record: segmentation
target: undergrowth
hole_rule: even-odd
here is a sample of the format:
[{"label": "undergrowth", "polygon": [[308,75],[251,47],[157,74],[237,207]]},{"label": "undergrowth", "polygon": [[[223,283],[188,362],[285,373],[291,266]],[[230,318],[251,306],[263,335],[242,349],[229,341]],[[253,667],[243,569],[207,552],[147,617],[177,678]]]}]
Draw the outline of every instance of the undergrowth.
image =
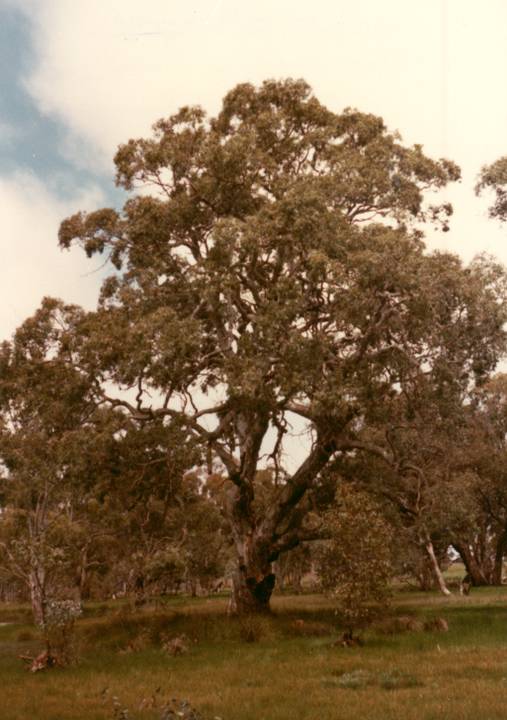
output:
[{"label": "undergrowth", "polygon": [[[113,720],[113,697],[118,698],[118,708],[127,710],[130,720],[160,720],[164,698],[183,698],[201,717],[228,720],[332,720],[339,706],[341,720],[384,720],[401,717],[407,720],[429,720],[440,716],[450,720],[475,720],[478,714],[490,720],[504,719],[507,682],[507,648],[504,639],[507,616],[507,589],[478,591],[463,599],[402,593],[394,613],[419,619],[414,629],[430,618],[445,617],[449,632],[401,632],[387,635],[374,628],[366,632],[363,648],[344,648],[334,644],[342,629],[330,603],[319,596],[276,597],[273,617],[234,619],[226,617],[224,601],[165,604],[135,612],[123,603],[88,612],[76,622],[81,655],[78,665],[29,675],[17,656],[23,652],[35,653],[43,641],[27,622],[22,608],[16,609],[17,624],[0,626],[0,681],[2,685],[1,720]],[[182,647],[181,652],[167,652],[168,647]]]}]

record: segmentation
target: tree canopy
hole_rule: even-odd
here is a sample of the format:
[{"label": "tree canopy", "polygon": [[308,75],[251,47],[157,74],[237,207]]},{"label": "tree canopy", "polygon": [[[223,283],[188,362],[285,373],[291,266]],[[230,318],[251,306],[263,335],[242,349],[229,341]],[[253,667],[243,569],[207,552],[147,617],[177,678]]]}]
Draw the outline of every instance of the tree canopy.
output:
[{"label": "tree canopy", "polygon": [[[103,284],[97,311],[84,317],[68,339],[71,362],[91,384],[96,402],[124,411],[141,426],[156,422],[177,427],[227,473],[229,484],[227,510],[237,552],[234,600],[241,612],[267,608],[274,581],[271,562],[312,534],[304,525],[307,492],[337,455],[368,448],[363,432],[373,416],[390,413],[392,397],[424,392],[436,399],[450,397],[494,367],[505,346],[505,273],[485,257],[466,267],[450,253],[425,253],[421,223],[435,223],[446,230],[452,207],[431,202],[431,193],[458,179],[460,170],[451,161],[428,159],[420,145],[405,147],[396,133],[389,132],[380,118],[349,109],[337,115],[320,104],[304,81],[266,81],[260,88],[241,84],[225,96],[220,114],[209,119],[200,107],[185,108],[154,125],[153,138],[129,140],[115,156],[118,184],[132,194],[121,211],[109,208],[75,215],[62,222],[59,239],[63,248],[79,243],[88,255],[105,254],[115,268]],[[310,440],[300,451],[301,462],[295,472],[287,461],[285,440],[297,418],[308,429]],[[275,489],[269,506],[260,513],[255,501],[260,468],[273,467]]]}]

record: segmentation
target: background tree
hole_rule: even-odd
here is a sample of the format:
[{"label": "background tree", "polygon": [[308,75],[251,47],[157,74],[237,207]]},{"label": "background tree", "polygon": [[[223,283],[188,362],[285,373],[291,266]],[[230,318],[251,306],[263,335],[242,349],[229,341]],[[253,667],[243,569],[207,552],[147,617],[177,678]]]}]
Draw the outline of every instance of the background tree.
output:
[{"label": "background tree", "polygon": [[489,165],[484,166],[481,170],[476,187],[476,193],[479,195],[485,191],[494,194],[494,201],[489,210],[490,218],[496,218],[503,222],[507,219],[507,156],[501,158]]},{"label": "background tree", "polygon": [[[91,429],[90,418],[96,408],[90,397],[87,379],[59,357],[64,350],[63,336],[80,314],[79,309],[46,299],[40,310],[19,328],[12,343],[3,343],[0,355],[0,455],[3,471],[1,479],[2,496],[1,537],[0,549],[2,560],[14,575],[27,584],[36,622],[44,625],[47,600],[68,571],[69,551],[72,546],[72,526],[75,520],[70,499],[75,493],[73,462],[68,453],[69,445],[77,432],[80,436],[84,428]],[[88,488],[83,484],[78,490],[84,497]]]},{"label": "background tree", "polygon": [[503,561],[507,546],[507,493],[506,477],[507,381],[506,376],[499,372],[472,392],[467,408],[467,422],[462,443],[455,451],[456,479],[452,505],[452,516],[449,525],[452,535],[452,544],[459,553],[474,585],[498,585],[502,583]]},{"label": "background tree", "polygon": [[[88,598],[94,584],[100,597],[119,588],[109,586],[114,575],[116,582],[143,598],[146,586],[154,581],[155,565],[160,582],[162,556],[166,575],[170,553],[183,578],[185,567],[181,523],[175,523],[175,515],[185,517],[185,523],[192,522],[191,499],[182,496],[185,472],[200,459],[188,437],[174,423],[168,428],[161,421],[140,427],[124,411],[98,406],[87,377],[69,360],[70,349],[66,342],[81,311],[47,298],[38,312],[20,327],[12,342],[2,345],[0,391],[0,456],[3,468],[1,481],[0,560],[6,576],[27,586],[36,622],[45,626],[48,601],[68,597]],[[219,537],[211,514],[195,526],[202,542],[207,538],[202,526],[209,524],[208,551],[216,550]],[[210,511],[209,507],[201,509],[201,516]]]},{"label": "background tree", "polygon": [[116,430],[102,439],[101,480],[94,499],[94,519],[98,533],[108,533],[109,562],[106,567],[103,582],[112,594],[131,593],[139,604],[143,604],[147,593],[155,589],[166,590],[183,580],[184,563],[181,539],[184,533],[180,520],[184,514],[191,515],[187,475],[190,468],[200,461],[200,455],[186,434],[175,424],[168,426],[160,421],[138,426],[121,410],[115,412]]}]

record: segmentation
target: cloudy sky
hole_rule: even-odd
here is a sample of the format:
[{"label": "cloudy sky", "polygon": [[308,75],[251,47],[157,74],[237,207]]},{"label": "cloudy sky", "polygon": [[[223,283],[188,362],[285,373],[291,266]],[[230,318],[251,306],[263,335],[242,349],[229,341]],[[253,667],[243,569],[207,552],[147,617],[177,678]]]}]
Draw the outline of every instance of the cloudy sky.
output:
[{"label": "cloudy sky", "polygon": [[463,183],[447,192],[456,209],[450,233],[429,236],[428,244],[458,252],[467,260],[480,251],[492,252],[507,264],[507,230],[487,219],[487,203],[476,199],[472,190],[479,167],[507,153],[507,94],[503,85],[507,63],[507,3],[503,0],[428,0],[418,3],[405,0],[248,0],[6,0],[0,2],[0,339],[8,337],[18,324],[36,309],[43,295],[51,294],[92,308],[102,279],[98,261],[87,261],[78,250],[64,253],[57,250],[56,237],[59,221],[76,210],[121,204],[124,196],[114,187],[112,159],[116,146],[130,137],[147,135],[153,121],[186,104],[200,104],[214,114],[225,92],[241,81],[261,82],[265,78],[303,77],[311,84],[320,100],[337,112],[350,105],[383,116],[390,129],[399,129],[406,143],[421,143],[429,155],[450,157],[462,167]]}]

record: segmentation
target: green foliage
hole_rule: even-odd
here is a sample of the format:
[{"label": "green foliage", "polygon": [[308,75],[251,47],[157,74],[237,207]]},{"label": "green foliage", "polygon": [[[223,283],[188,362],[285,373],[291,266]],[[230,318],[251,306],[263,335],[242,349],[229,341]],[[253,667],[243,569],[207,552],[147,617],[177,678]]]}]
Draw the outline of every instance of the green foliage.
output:
[{"label": "green foliage", "polygon": [[380,508],[367,494],[356,489],[351,485],[342,484],[336,498],[336,505],[325,513],[325,530],[331,538],[323,544],[318,557],[318,569],[323,588],[336,599],[340,613],[346,626],[352,629],[365,627],[376,617],[386,611],[391,597],[392,561],[391,546],[393,533]]},{"label": "green foliage", "polygon": [[[506,288],[504,269],[484,257],[464,268],[458,258],[447,253],[425,254],[420,223],[435,223],[445,230],[453,208],[428,202],[427,194],[459,178],[459,169],[451,161],[428,159],[419,144],[409,148],[375,116],[349,109],[338,115],[322,106],[302,79],[239,85],[225,96],[219,115],[209,119],[201,108],[186,108],[154,125],[152,138],[129,140],[115,156],[117,183],[132,194],[121,212],[107,208],[74,215],[61,223],[60,246],[81,245],[87,254],[106,253],[116,269],[103,285],[98,310],[81,319],[78,330],[67,337],[72,360],[92,382],[96,401],[125,412],[145,431],[177,428],[181,441],[192,442],[227,475],[226,510],[236,548],[235,599],[250,611],[255,603],[268,604],[272,561],[308,538],[304,497],[338,455],[365,448],[363,430],[396,417],[396,398],[421,394],[441,408],[450,407],[466,386],[487,376],[505,350]],[[298,471],[290,473],[283,447],[294,415],[311,429],[314,441]],[[271,502],[262,473],[266,452],[273,471]],[[204,572],[206,565],[187,544],[187,562]],[[175,449],[173,434],[154,447]],[[143,540],[143,554],[159,553]]]},{"label": "green foliage", "polygon": [[[195,447],[177,422],[169,427],[161,421],[139,428],[123,411],[98,405],[94,392],[95,381],[73,364],[69,346],[82,313],[75,308],[47,298],[39,310],[18,329],[11,343],[3,343],[0,361],[4,370],[0,380],[0,427],[1,491],[0,544],[1,574],[8,581],[16,580],[31,595],[36,621],[44,626],[47,600],[88,594],[98,577],[104,593],[111,577],[122,570],[122,561],[130,556],[130,564],[117,582],[125,583],[136,563],[147,564],[154,559],[154,573],[160,575],[162,565],[169,566],[168,515],[182,486],[184,472],[200,459]],[[181,525],[172,529],[174,540],[181,531]]]},{"label": "green foliage", "polygon": [[502,157],[489,165],[482,168],[476,187],[476,193],[480,194],[485,190],[494,194],[494,201],[489,210],[490,217],[505,221],[507,218],[507,157]]},{"label": "green foliage", "polygon": [[[425,252],[421,223],[433,223],[446,230],[452,207],[429,203],[427,194],[459,178],[459,170],[450,160],[426,158],[419,144],[409,148],[375,116],[348,109],[338,115],[324,107],[301,79],[239,85],[225,96],[219,115],[209,119],[201,108],[186,108],[154,125],[152,138],[129,140],[115,156],[117,183],[132,194],[121,212],[109,208],[74,215],[61,223],[60,246],[81,245],[88,256],[105,253],[115,268],[103,284],[98,309],[91,314],[49,298],[0,350],[0,443],[1,479],[0,556],[5,576],[26,585],[41,623],[47,598],[77,592],[135,592],[140,607],[150,592],[208,589],[226,572],[235,543],[234,600],[248,612],[266,609],[273,584],[272,563],[292,549],[295,566],[304,567],[302,544],[320,531],[309,512],[329,469],[341,463],[343,474],[386,481],[383,491],[411,521],[405,536],[434,553],[449,514],[437,510],[452,492],[447,448],[464,428],[464,399],[474,383],[483,384],[506,349],[506,273],[500,265],[483,256],[466,267],[453,254]],[[334,590],[349,625],[363,625],[385,600],[389,574],[387,509],[346,486],[335,509],[325,517],[330,539],[322,554],[325,583]],[[300,468],[292,472],[286,459],[286,439],[295,415],[311,434]],[[501,163],[483,180],[484,188],[503,185]],[[473,503],[463,502],[456,528]],[[363,463],[363,451],[378,459]],[[464,471],[459,482],[470,484]]]},{"label": "green foliage", "polygon": [[59,601],[51,600],[46,603],[44,623],[42,630],[48,654],[57,661],[60,666],[66,666],[76,663],[78,659],[77,639],[75,629],[75,622],[82,614],[82,609],[80,603],[69,601]]}]

